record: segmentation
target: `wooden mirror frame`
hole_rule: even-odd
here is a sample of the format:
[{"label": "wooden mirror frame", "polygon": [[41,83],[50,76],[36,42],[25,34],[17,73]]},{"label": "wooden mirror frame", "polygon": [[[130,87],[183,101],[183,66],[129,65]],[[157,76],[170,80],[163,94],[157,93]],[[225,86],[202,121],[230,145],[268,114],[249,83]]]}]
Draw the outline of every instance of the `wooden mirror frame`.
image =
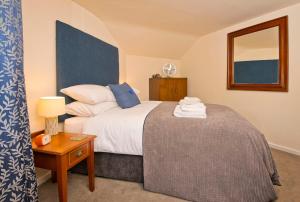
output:
[{"label": "wooden mirror frame", "polygon": [[[228,62],[227,69],[228,67],[227,78],[227,90],[242,90],[265,91],[277,91],[288,92],[288,16],[284,16],[279,18],[262,23],[252,26],[233,32],[229,33],[227,39],[227,52]],[[242,84],[234,83],[234,38],[248,34],[277,26],[279,27],[279,83],[275,84]]]}]

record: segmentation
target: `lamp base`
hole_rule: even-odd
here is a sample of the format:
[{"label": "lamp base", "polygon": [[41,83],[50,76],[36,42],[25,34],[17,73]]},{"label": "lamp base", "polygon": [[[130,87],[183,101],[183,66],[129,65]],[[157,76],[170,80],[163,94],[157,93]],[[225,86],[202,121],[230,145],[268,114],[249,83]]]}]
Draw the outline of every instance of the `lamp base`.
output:
[{"label": "lamp base", "polygon": [[58,134],[58,117],[53,117],[49,118],[49,117],[45,119],[45,134],[54,135]]}]

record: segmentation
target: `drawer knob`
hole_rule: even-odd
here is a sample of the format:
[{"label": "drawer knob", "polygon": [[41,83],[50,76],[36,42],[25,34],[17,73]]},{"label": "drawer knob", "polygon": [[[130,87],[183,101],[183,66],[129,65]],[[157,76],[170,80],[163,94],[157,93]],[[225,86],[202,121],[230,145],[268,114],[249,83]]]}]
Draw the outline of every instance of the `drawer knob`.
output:
[{"label": "drawer knob", "polygon": [[82,150],[78,150],[80,151],[77,151],[76,156],[79,157],[82,155]]}]

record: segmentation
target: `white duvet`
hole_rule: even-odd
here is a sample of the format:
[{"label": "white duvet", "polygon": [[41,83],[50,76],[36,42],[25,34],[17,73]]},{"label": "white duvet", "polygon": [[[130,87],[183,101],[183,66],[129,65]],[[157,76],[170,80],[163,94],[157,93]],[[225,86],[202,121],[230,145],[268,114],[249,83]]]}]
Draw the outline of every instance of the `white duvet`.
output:
[{"label": "white duvet", "polygon": [[90,118],[84,123],[83,127],[82,132],[86,134],[93,134],[97,136],[95,140],[94,151],[97,152],[104,152],[124,154],[137,155],[142,155],[143,153],[142,145],[143,131],[144,122],[147,115],[157,106],[162,102],[156,101],[146,101],[134,107],[126,109],[122,109],[118,107],[102,113],[94,117]]}]

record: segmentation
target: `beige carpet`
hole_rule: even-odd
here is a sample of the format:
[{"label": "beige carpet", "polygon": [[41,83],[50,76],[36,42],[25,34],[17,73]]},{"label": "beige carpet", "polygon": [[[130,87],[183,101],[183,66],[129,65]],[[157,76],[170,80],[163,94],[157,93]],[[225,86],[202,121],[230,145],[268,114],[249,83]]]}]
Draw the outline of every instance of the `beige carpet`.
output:
[{"label": "beige carpet", "polygon": [[[69,174],[68,179],[68,192],[69,202],[85,201],[118,202],[120,201],[125,202],[137,202],[144,201],[142,202],[164,201],[169,202],[184,201],[179,199],[159,194],[148,192],[143,190],[142,184],[120,181],[101,178],[96,178],[95,181],[96,187],[94,192],[89,192],[87,185],[87,177],[85,176],[74,174]],[[300,157],[289,154],[276,150],[272,150],[273,155],[278,168],[283,186],[279,187],[275,187],[279,197],[279,202],[300,202]],[[39,187],[39,197],[41,202],[53,202],[58,201],[57,186],[49,181]]]}]

